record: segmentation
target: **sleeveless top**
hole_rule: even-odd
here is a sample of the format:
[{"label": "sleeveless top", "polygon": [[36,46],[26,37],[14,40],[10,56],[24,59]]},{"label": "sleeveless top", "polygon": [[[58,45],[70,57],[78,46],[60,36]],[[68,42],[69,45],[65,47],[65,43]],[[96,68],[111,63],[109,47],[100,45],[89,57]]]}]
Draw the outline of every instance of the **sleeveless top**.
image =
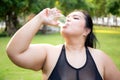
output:
[{"label": "sleeveless top", "polygon": [[75,68],[69,64],[69,62],[67,60],[66,55],[65,46],[63,45],[61,53],[55,66],[51,74],[48,79],[49,80],[102,80],[102,78],[93,59],[87,47],[86,48],[86,61],[84,65],[85,66],[83,66],[80,68]]}]

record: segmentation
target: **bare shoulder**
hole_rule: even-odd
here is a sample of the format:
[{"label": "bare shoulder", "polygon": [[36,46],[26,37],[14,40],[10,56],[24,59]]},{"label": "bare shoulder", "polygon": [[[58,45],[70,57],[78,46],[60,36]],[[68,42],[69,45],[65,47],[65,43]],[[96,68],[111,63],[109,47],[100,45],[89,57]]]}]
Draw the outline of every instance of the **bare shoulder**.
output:
[{"label": "bare shoulder", "polygon": [[49,53],[55,51],[59,49],[62,49],[60,48],[64,45],[62,44],[57,45],[47,44],[38,44],[40,48],[41,46],[43,48],[47,51],[48,55]]},{"label": "bare shoulder", "polygon": [[48,53],[49,51],[49,50],[53,49],[57,49],[62,47],[63,44],[56,45],[48,44],[33,44],[29,45],[32,47],[36,47],[40,49],[45,49]]},{"label": "bare shoulder", "polygon": [[[63,44],[55,45],[48,44],[44,44],[45,50],[46,48],[47,58],[50,58],[55,57],[60,54]],[[54,55],[54,56],[53,57],[53,55]]]},{"label": "bare shoulder", "polygon": [[47,49],[52,48],[60,48],[63,44],[56,45],[48,44],[40,44],[46,47]]},{"label": "bare shoulder", "polygon": [[44,64],[42,71],[43,71],[44,77],[46,75],[48,77],[52,71],[55,66],[55,64],[56,64],[61,52],[63,44],[58,45],[54,45],[46,44],[44,45],[47,51],[47,57]]},{"label": "bare shoulder", "polygon": [[91,52],[93,54],[100,57],[100,58],[104,60],[105,61],[103,62],[108,61],[112,62],[112,60],[110,56],[106,53],[103,51],[99,49],[90,48],[89,46],[89,49]]},{"label": "bare shoulder", "polygon": [[111,58],[108,54],[103,51],[99,49],[90,48],[89,46],[89,49],[92,55],[96,57],[101,60],[104,65],[106,65],[106,61],[112,63],[113,63],[112,59]]},{"label": "bare shoulder", "polygon": [[106,54],[102,51],[98,49],[93,49],[95,48],[88,47],[89,51],[90,51],[91,55],[92,56],[95,63],[99,72],[100,73],[102,78],[104,78],[104,54]]},{"label": "bare shoulder", "polygon": [[[36,45],[32,44],[31,46],[34,46],[34,48],[39,48],[36,50],[38,50],[40,54],[41,50],[43,53],[46,53],[47,58],[51,57],[55,57],[58,53],[59,54],[62,48],[63,44],[56,45],[48,44],[34,44]],[[35,46],[36,46],[37,47],[35,47]],[[54,55],[55,56],[53,56],[53,55]]]},{"label": "bare shoulder", "polygon": [[[89,49],[91,53],[94,57],[94,59],[97,61],[95,61],[99,69],[98,69],[104,77],[104,80],[120,80],[120,72],[115,64],[110,56],[106,53],[101,50],[97,49],[89,48]],[[102,65],[102,68],[101,67]],[[102,73],[101,71],[102,70]]]},{"label": "bare shoulder", "polygon": [[100,58],[104,58],[107,57],[106,53],[99,49],[97,49],[89,47],[89,49],[92,55],[97,56]]},{"label": "bare shoulder", "polygon": [[89,47],[89,49],[93,54],[98,55],[98,56],[108,60],[112,60],[111,59],[108,53],[106,53],[103,51],[102,50]]}]

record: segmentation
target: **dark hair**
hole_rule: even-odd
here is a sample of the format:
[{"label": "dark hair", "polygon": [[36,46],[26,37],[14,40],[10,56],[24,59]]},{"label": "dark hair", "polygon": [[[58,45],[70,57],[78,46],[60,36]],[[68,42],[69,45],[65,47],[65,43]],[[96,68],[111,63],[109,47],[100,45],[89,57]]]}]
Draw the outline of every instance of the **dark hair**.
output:
[{"label": "dark hair", "polygon": [[93,32],[93,24],[91,16],[88,14],[89,13],[83,10],[78,10],[78,11],[83,13],[85,17],[86,25],[84,26],[91,30],[89,34],[88,34],[86,39],[85,46],[90,46],[88,47],[96,48],[96,44],[98,40],[97,39]]}]

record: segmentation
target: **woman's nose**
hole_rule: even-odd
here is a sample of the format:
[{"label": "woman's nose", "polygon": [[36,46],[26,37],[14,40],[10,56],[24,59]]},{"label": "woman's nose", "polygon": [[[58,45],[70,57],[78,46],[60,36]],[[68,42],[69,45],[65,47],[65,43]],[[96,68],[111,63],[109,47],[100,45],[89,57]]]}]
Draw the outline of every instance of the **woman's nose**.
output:
[{"label": "woman's nose", "polygon": [[69,18],[68,16],[66,19],[67,22],[70,22],[71,20],[70,16]]}]

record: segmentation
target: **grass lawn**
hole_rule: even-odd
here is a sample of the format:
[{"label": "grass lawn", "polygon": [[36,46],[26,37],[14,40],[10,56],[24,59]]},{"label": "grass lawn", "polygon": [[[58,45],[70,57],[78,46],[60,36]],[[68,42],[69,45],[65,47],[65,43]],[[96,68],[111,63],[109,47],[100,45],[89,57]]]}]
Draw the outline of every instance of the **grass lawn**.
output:
[{"label": "grass lawn", "polygon": [[[120,71],[120,28],[116,29],[112,29],[108,30],[110,29],[104,31],[103,29],[104,32],[100,32],[96,32],[96,35],[100,44],[98,44],[100,45],[96,47],[100,49],[103,51],[111,57],[119,69]],[[97,31],[97,29],[95,30]]]},{"label": "grass lawn", "polygon": [[[0,80],[39,80],[43,79],[41,77],[41,71],[36,72],[34,71],[20,68],[15,65],[10,61],[5,52],[5,48],[10,38],[11,37],[0,37]],[[120,40],[120,28],[113,28],[99,27],[95,27],[95,32],[100,44],[98,47],[98,48],[102,50],[110,56],[113,60],[119,69],[120,71],[120,42],[119,44]],[[36,35],[32,41],[32,43],[49,43],[55,45],[59,44],[64,43],[64,41],[62,37],[61,37],[59,33],[54,33],[54,34],[38,35]]]}]

